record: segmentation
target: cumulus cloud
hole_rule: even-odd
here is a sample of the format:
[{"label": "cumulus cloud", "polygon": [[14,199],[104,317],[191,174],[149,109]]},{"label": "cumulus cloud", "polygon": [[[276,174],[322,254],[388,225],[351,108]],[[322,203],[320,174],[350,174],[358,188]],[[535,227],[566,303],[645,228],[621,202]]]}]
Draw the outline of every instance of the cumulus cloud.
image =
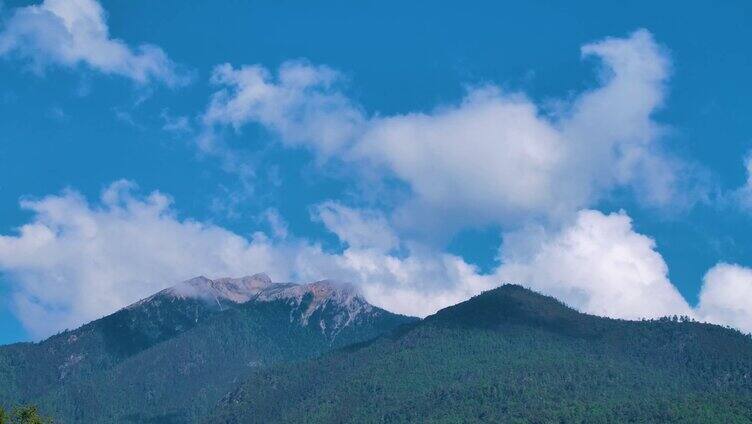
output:
[{"label": "cumulus cloud", "polygon": [[547,114],[523,93],[507,92],[493,85],[472,88],[459,104],[441,106],[432,111],[386,116],[369,116],[340,90],[340,75],[329,68],[291,61],[282,65],[276,75],[259,65],[234,68],[226,64],[216,68],[213,81],[222,88],[214,95],[203,117],[205,129],[201,144],[206,148],[222,142],[217,132],[223,128],[240,129],[247,124],[257,124],[273,132],[285,146],[305,146],[324,159],[332,158],[350,165],[357,173],[365,170],[404,182],[412,194],[389,219],[401,229],[426,227],[430,232],[455,230],[468,225],[499,225],[507,229],[540,219],[558,223],[570,218],[580,209],[589,207],[617,187],[631,188],[643,203],[653,206],[675,204],[683,195],[679,177],[684,163],[664,153],[659,142],[663,129],[651,116],[663,105],[671,60],[647,30],[639,30],[624,38],[609,38],[581,47],[582,56],[599,61],[600,85],[563,103],[557,114]]},{"label": "cumulus cloud", "polygon": [[561,136],[546,120],[539,116],[535,106],[522,95],[507,95],[492,87],[473,90],[459,106],[445,108],[429,114],[412,114],[375,119],[368,131],[350,155],[394,174],[409,184],[414,196],[399,212],[405,226],[421,225],[426,216],[419,211],[431,210],[437,220],[447,220],[480,223],[508,223],[572,210],[584,201],[586,185],[576,186],[575,193],[557,185],[568,180],[558,178],[559,168],[566,154]]},{"label": "cumulus cloud", "polygon": [[690,307],[668,278],[668,268],[662,257],[655,249],[654,240],[633,230],[630,219],[624,212],[607,215],[597,211],[581,210],[572,224],[553,234],[547,234],[541,229],[526,229],[510,235],[506,238],[501,255],[502,265],[496,273],[499,280],[520,282],[542,292],[552,295],[581,311],[597,315],[628,319],[652,318],[670,315],[692,315]]},{"label": "cumulus cloud", "polygon": [[72,327],[121,307],[176,280],[200,274],[218,275],[237,274],[260,268],[262,264],[254,262],[253,249],[245,239],[220,228],[188,220],[180,221],[170,214],[168,197],[156,192],[145,198],[136,198],[131,195],[131,185],[121,180],[104,191],[99,204],[91,205],[77,193],[71,191],[35,200],[24,200],[21,206],[35,214],[33,221],[21,227],[16,235],[0,236],[0,268],[17,284],[14,296],[20,317],[34,335],[44,335],[61,328]]},{"label": "cumulus cloud", "polygon": [[29,60],[36,70],[40,71],[50,64],[72,68],[82,64],[102,73],[123,76],[141,84],[154,81],[164,83],[170,86],[184,85],[190,79],[159,47],[149,44],[143,44],[134,49],[130,47],[123,41],[110,36],[104,9],[96,0],[44,0],[41,4],[16,8],[4,23],[0,37],[0,57],[14,54]]},{"label": "cumulus cloud", "polygon": [[706,321],[726,325],[737,328],[747,333],[752,333],[752,288],[752,269],[735,264],[719,263],[708,271],[705,276],[703,286],[699,296],[698,313],[699,317]]}]

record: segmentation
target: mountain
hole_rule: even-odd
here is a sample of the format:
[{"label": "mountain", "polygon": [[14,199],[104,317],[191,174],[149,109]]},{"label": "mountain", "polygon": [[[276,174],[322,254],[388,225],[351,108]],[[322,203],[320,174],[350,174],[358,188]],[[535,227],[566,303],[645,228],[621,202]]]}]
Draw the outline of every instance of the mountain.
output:
[{"label": "mountain", "polygon": [[393,314],[368,304],[353,287],[329,281],[301,284],[275,283],[263,274],[235,279],[194,278],[150,296],[111,315],[37,343],[24,343],[0,347],[0,405],[33,402],[59,423],[122,423],[429,422],[597,422],[752,423],[752,338],[734,330],[679,318],[644,321],[617,320],[582,314],[553,299],[515,285],[504,285],[420,320]]},{"label": "mountain", "polygon": [[288,422],[326,423],[413,422],[609,423],[646,422],[703,423],[752,423],[752,338],[733,330],[678,318],[643,321],[616,320],[581,314],[553,299],[515,285],[504,285],[377,339],[357,344],[310,360],[254,369],[240,386],[223,399],[205,423],[265,423]]},{"label": "mountain", "polygon": [[0,404],[34,402],[60,422],[70,423],[77,422],[189,422],[206,413],[252,369],[278,363],[310,358],[339,347],[373,338],[416,319],[390,313],[369,304],[350,286],[329,281],[322,281],[306,284],[272,283],[268,276],[259,274],[238,279],[226,278],[213,280],[199,277],[183,282],[75,330],[63,332],[39,343],[23,343],[0,347]]}]

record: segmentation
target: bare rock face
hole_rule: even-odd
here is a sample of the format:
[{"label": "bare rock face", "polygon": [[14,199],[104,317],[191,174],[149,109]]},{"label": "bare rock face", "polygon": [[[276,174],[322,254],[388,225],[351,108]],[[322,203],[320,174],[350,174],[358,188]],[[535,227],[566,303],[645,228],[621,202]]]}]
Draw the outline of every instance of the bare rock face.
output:
[{"label": "bare rock face", "polygon": [[300,305],[306,304],[302,320],[307,321],[313,313],[327,307],[339,307],[350,319],[362,313],[370,313],[374,308],[360,296],[355,287],[349,284],[336,282],[329,280],[324,280],[300,285],[292,284],[280,284],[275,287],[270,287],[261,291],[257,299],[259,301],[287,300]]},{"label": "bare rock face", "polygon": [[355,286],[331,280],[323,280],[304,284],[284,283],[274,283],[268,275],[262,273],[238,278],[225,278],[211,279],[201,276],[177,284],[133,305],[168,301],[198,299],[222,309],[233,304],[244,304],[250,302],[270,302],[281,301],[291,306],[294,312],[290,317],[291,322],[296,320],[302,325],[316,325],[332,339],[344,328],[357,321],[380,314],[381,310],[370,305],[359,293]]},{"label": "bare rock face", "polygon": [[207,300],[226,300],[236,303],[244,303],[256,297],[263,289],[267,288],[273,284],[268,275],[262,273],[239,278],[223,278],[212,280],[202,276],[188,280],[165,290],[163,293],[167,294],[180,298],[201,298]]}]

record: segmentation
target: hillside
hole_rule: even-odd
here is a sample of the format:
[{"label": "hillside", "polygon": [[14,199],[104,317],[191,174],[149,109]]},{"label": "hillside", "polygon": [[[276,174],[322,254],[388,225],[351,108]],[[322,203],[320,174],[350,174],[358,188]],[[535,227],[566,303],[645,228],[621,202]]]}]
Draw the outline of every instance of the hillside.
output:
[{"label": "hillside", "polygon": [[515,422],[519,423],[580,422],[701,422],[752,423],[752,338],[722,327],[676,319],[649,321],[627,321],[602,318],[579,313],[550,298],[513,285],[506,285],[444,310],[388,336],[347,348],[313,360],[254,370],[240,387],[224,398],[207,423],[338,422]]},{"label": "hillside", "polygon": [[27,343],[0,347],[0,404],[34,402],[61,422],[137,422],[188,422],[205,413],[253,368],[311,357],[347,344],[367,340],[413,319],[384,311],[365,302],[351,287],[326,281],[302,285],[273,283],[264,274],[238,279],[212,280],[200,277],[184,282],[75,330],[62,333],[40,343]]}]

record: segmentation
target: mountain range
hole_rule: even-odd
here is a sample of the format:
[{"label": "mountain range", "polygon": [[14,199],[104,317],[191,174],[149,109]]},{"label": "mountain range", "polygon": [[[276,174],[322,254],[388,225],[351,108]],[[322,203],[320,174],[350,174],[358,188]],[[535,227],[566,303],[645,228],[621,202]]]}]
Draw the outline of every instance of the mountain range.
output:
[{"label": "mountain range", "polygon": [[510,422],[514,423],[669,422],[752,423],[752,338],[737,331],[678,317],[638,321],[617,320],[579,313],[556,300],[516,285],[503,285],[421,320],[395,314],[368,304],[353,286],[327,281],[304,284],[273,283],[266,275],[261,274],[237,279],[194,278],[162,291],[106,317],[38,343],[24,343],[0,347],[0,404],[34,403],[60,423],[225,423]]}]

